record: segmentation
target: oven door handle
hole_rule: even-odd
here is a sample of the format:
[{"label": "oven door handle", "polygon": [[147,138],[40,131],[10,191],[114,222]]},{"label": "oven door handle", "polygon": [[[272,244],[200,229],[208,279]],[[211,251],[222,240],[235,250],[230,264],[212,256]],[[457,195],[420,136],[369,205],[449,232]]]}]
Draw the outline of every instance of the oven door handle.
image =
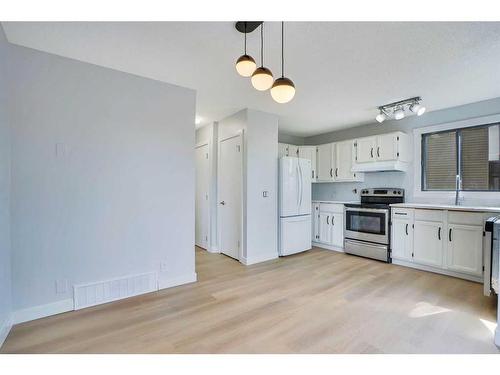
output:
[{"label": "oven door handle", "polygon": [[377,208],[362,208],[346,207],[345,210],[346,211],[368,212],[372,212],[389,213],[389,209]]}]

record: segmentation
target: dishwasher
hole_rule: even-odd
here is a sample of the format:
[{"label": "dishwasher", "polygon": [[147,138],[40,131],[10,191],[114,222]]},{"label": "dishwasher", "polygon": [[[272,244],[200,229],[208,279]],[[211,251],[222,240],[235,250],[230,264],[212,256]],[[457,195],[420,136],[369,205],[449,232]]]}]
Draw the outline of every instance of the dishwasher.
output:
[{"label": "dishwasher", "polygon": [[[500,216],[492,217],[486,220],[485,224],[484,249],[484,294],[489,297],[492,293],[496,294],[498,298],[500,288],[499,281],[500,264],[499,260],[500,246]],[[500,347],[500,329],[498,325],[500,322],[500,308],[499,310],[500,300],[497,303],[497,327],[495,333],[495,344]]]}]

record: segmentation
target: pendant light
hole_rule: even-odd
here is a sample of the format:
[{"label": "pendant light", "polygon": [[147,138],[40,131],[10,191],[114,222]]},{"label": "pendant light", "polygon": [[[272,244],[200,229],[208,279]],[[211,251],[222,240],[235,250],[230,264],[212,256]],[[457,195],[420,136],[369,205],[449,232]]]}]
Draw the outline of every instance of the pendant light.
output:
[{"label": "pendant light", "polygon": [[254,88],[260,91],[264,91],[269,89],[273,84],[273,76],[271,71],[267,68],[263,66],[263,22],[261,25],[261,66],[254,71],[252,75],[251,81]]},{"label": "pendant light", "polygon": [[239,74],[244,77],[251,77],[256,68],[256,64],[255,61],[252,57],[247,54],[247,25],[245,21],[244,40],[244,55],[240,56],[237,60],[236,65],[236,69]]},{"label": "pendant light", "polygon": [[282,73],[281,77],[275,80],[273,85],[271,89],[271,95],[274,100],[279,103],[286,103],[292,100],[295,94],[295,87],[293,81],[288,78],[284,77],[284,22],[282,22],[281,29],[282,38],[281,53],[281,69]]}]

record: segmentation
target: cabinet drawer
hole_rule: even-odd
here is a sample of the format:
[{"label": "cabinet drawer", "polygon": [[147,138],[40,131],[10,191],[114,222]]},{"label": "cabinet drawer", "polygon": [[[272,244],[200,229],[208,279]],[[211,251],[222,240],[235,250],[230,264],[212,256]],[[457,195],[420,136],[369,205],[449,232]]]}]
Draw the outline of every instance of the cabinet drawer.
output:
[{"label": "cabinet drawer", "polygon": [[426,221],[428,221],[443,222],[445,217],[445,211],[441,210],[421,209],[416,209],[414,213],[415,220]]},{"label": "cabinet drawer", "polygon": [[325,203],[320,203],[320,208],[318,209],[322,212],[341,213],[343,213],[344,209],[344,205],[343,204]]},{"label": "cabinet drawer", "polygon": [[478,225],[483,226],[483,213],[479,212],[473,212],[453,211],[448,211],[448,222],[454,224],[474,225]]},{"label": "cabinet drawer", "polygon": [[399,219],[397,218],[404,219],[413,220],[414,215],[414,211],[413,209],[403,208],[393,208],[391,209],[392,215],[394,220]]}]

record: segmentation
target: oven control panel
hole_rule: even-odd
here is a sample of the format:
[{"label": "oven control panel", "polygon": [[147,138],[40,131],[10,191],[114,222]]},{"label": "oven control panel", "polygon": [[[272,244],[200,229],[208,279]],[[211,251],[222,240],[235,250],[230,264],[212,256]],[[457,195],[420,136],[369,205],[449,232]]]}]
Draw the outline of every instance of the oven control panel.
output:
[{"label": "oven control panel", "polygon": [[372,188],[368,189],[362,189],[361,192],[361,196],[369,196],[390,197],[403,197],[404,195],[404,189],[398,188]]}]

